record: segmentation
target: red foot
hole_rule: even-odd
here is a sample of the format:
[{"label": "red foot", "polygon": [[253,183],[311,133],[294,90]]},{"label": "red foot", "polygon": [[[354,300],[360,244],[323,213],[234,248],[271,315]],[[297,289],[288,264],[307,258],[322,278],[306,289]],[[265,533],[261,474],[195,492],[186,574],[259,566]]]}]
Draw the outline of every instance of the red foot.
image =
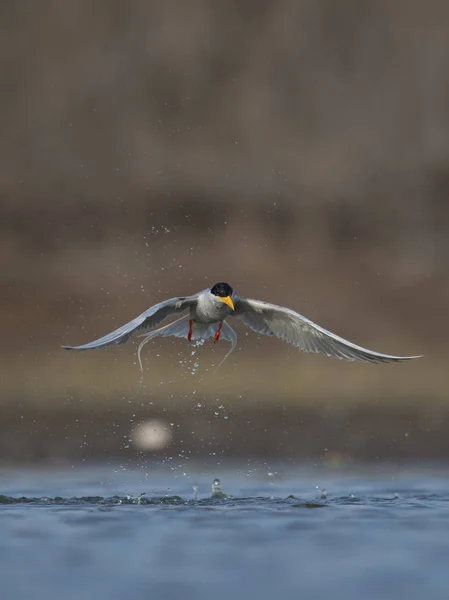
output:
[{"label": "red foot", "polygon": [[214,337],[214,343],[218,342],[220,337],[220,333],[222,328],[223,323],[221,322],[220,322],[217,330]]},{"label": "red foot", "polygon": [[189,330],[187,338],[190,343],[192,336],[192,329],[193,321],[191,320],[189,320]]}]

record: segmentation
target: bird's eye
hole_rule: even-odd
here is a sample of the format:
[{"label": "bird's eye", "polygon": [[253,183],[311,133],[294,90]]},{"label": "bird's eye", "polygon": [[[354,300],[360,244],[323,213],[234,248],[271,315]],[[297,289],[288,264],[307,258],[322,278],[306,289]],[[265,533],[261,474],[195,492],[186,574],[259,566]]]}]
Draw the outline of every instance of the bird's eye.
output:
[{"label": "bird's eye", "polygon": [[211,293],[216,296],[222,297],[226,297],[232,295],[233,291],[231,287],[226,283],[222,282],[214,285],[211,289]]}]

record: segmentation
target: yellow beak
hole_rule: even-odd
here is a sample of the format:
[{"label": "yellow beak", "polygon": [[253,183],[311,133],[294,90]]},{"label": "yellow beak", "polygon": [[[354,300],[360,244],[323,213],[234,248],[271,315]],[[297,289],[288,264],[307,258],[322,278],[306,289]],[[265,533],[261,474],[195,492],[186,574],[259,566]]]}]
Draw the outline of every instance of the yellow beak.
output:
[{"label": "yellow beak", "polygon": [[218,298],[227,305],[234,311],[235,309],[233,302],[230,296],[225,297],[221,297],[219,296]]}]

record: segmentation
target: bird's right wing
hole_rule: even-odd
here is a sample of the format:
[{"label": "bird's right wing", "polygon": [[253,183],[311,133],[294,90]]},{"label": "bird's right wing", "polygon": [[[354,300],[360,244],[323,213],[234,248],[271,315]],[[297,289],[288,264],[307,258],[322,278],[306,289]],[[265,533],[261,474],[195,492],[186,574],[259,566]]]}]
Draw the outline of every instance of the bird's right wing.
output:
[{"label": "bird's right wing", "polygon": [[151,328],[156,326],[172,314],[177,314],[184,311],[197,301],[198,294],[187,297],[177,297],[166,300],[151,307],[134,319],[128,323],[98,339],[79,346],[61,346],[65,349],[76,350],[84,350],[100,348],[113,344],[120,344],[125,343],[134,332]]},{"label": "bird's right wing", "polygon": [[344,339],[321,327],[302,315],[288,308],[253,299],[237,298],[234,303],[236,311],[231,315],[240,319],[255,332],[271,336],[275,336],[305,352],[321,353],[341,359],[374,363],[402,361],[420,357],[416,356],[402,357],[384,354],[369,350]]}]

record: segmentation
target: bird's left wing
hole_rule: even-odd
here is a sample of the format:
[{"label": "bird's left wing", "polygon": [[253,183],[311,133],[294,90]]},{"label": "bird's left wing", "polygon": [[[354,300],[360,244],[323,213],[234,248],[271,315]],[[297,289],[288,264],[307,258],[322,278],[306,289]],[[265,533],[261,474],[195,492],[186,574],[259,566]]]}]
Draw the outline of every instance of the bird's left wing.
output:
[{"label": "bird's left wing", "polygon": [[177,297],[166,300],[151,307],[134,319],[128,323],[98,339],[83,345],[77,346],[62,346],[63,349],[82,350],[94,349],[114,344],[120,344],[125,343],[134,332],[151,328],[156,326],[169,316],[183,312],[196,302],[198,294],[187,297]]},{"label": "bird's left wing", "polygon": [[382,363],[409,360],[420,356],[412,356],[402,357],[383,354],[366,349],[340,337],[321,327],[300,314],[290,309],[258,300],[242,298],[237,298],[234,303],[236,311],[231,315],[240,319],[255,332],[271,336],[275,336],[292,345],[306,352],[322,353],[334,357],[351,361],[357,361],[377,363]]}]

